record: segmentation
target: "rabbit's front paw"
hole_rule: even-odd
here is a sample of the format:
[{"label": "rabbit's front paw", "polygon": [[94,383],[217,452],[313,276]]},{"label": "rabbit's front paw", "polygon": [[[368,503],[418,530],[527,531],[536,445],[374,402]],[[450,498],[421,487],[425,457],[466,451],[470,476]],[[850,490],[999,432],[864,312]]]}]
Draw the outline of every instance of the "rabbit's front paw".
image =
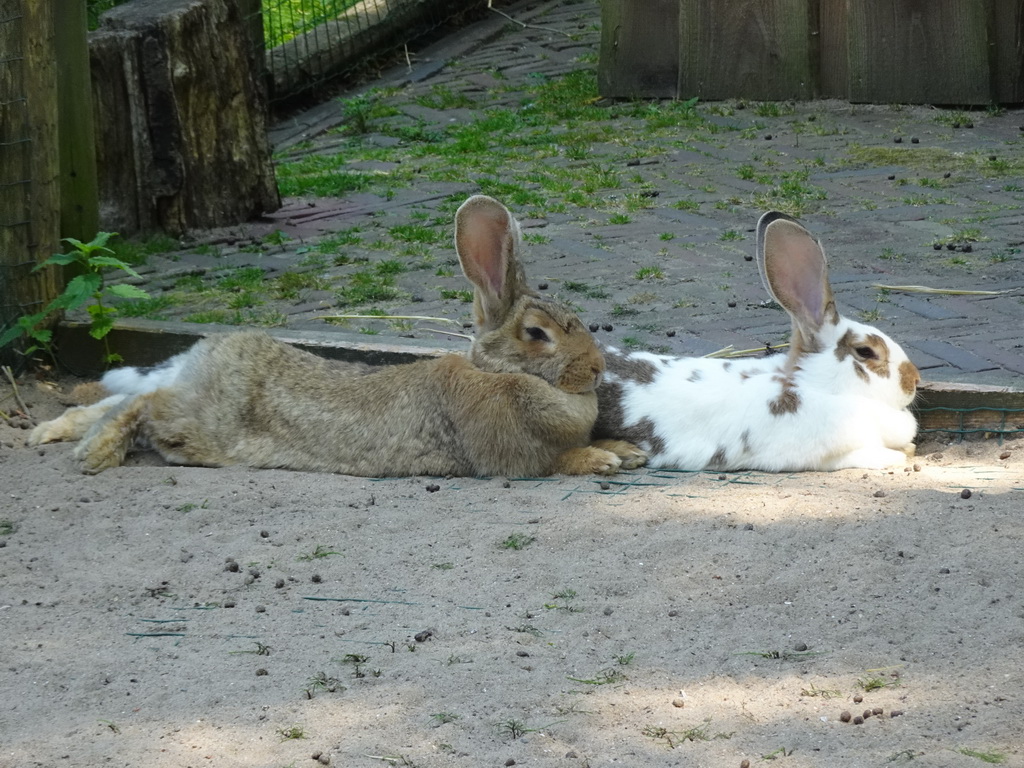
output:
[{"label": "rabbit's front paw", "polygon": [[82,442],[75,450],[74,455],[82,461],[82,471],[87,474],[97,474],[103,470],[119,466],[123,463],[127,451],[127,447],[124,438],[111,429],[101,431]]},{"label": "rabbit's front paw", "polygon": [[648,454],[636,445],[626,441],[609,439],[595,441],[591,446],[613,453],[621,459],[621,469],[634,469],[644,466],[648,459]]},{"label": "rabbit's front paw", "polygon": [[592,446],[570,449],[559,456],[553,469],[554,473],[573,475],[595,474],[606,475],[615,474],[620,468],[622,464],[620,457],[610,451]]},{"label": "rabbit's front paw", "polygon": [[41,423],[33,429],[28,438],[27,444],[34,447],[42,444],[80,439],[82,433],[77,424],[65,414],[59,418]]}]

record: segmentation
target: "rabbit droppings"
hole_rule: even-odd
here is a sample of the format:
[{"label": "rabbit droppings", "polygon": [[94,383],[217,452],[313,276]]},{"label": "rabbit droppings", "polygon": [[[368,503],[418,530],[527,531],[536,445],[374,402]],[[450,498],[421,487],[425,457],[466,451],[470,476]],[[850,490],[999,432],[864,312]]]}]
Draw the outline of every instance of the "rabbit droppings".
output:
[{"label": "rabbit droppings", "polygon": [[650,466],[694,470],[762,470],[771,472],[852,468],[880,468],[903,463],[912,452],[918,424],[909,409],[921,376],[899,345],[876,328],[842,317],[836,309],[822,247],[803,226],[784,214],[769,211],[760,218],[757,228],[757,262],[767,291],[789,315],[793,324],[788,356],[778,358],[737,360],[663,356],[605,348],[607,372],[598,390],[599,414],[594,435],[630,440],[648,452]]},{"label": "rabbit droppings", "polygon": [[82,438],[74,453],[90,474],[120,465],[136,442],[154,448],[169,462],[210,466],[241,465],[370,476],[606,474],[642,465],[646,457],[637,447],[616,439],[589,444],[597,410],[596,388],[605,369],[602,356],[589,332],[569,309],[535,294],[528,288],[520,260],[520,226],[505,207],[487,196],[473,196],[462,204],[455,216],[455,246],[464,272],[475,288],[474,310],[478,332],[468,356],[451,354],[435,359],[371,369],[328,361],[251,330],[201,339],[188,351],[151,370],[122,369],[108,373],[101,383],[114,394],[95,405],[70,409],[57,419],[39,425],[30,436],[30,444]]}]

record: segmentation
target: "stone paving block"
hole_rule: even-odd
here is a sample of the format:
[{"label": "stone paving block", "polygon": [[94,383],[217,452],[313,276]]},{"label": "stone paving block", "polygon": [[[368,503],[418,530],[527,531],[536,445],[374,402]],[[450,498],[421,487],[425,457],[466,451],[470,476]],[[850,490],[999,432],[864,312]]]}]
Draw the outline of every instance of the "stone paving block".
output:
[{"label": "stone paving block", "polygon": [[[1005,369],[1024,376],[1024,349],[1020,344],[1016,344],[1016,350],[1005,347],[992,342],[975,339],[971,344],[971,349],[984,358],[990,360]],[[1024,385],[1023,379],[1019,385]]]},{"label": "stone paving block", "polygon": [[890,302],[898,305],[924,318],[935,320],[942,320],[965,317],[964,313],[938,303],[934,303],[926,299],[920,299],[904,295],[890,297]]},{"label": "stone paving block", "polygon": [[942,340],[917,340],[910,345],[915,349],[925,352],[945,361],[952,366],[962,371],[969,372],[978,372],[992,370],[999,367],[996,363],[985,359],[969,351],[960,348]]}]

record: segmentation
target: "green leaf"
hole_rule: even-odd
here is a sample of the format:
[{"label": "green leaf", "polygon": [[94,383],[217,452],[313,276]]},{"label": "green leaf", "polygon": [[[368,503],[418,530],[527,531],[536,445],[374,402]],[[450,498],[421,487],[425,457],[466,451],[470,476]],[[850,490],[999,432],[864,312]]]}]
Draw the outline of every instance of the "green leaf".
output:
[{"label": "green leaf", "polygon": [[112,330],[114,323],[112,315],[104,315],[100,316],[94,316],[89,333],[92,337],[98,340],[102,339]]},{"label": "green leaf", "polygon": [[35,266],[32,271],[37,271],[45,267],[53,265],[66,265],[79,262],[79,254],[72,253],[64,254],[54,254],[43,262]]},{"label": "green leaf", "polygon": [[102,284],[102,277],[96,273],[87,273],[75,277],[69,281],[62,294],[50,304],[49,309],[74,309],[80,307],[96,293]]},{"label": "green leaf", "polygon": [[98,318],[115,315],[117,312],[116,308],[98,304],[92,304],[86,308],[89,315],[94,321]]},{"label": "green leaf", "polygon": [[112,267],[120,269],[135,277],[140,277],[136,271],[126,263],[116,257],[110,256],[93,256],[89,258],[89,264],[90,268],[101,267]]},{"label": "green leaf", "polygon": [[114,253],[110,249],[105,247],[107,242],[115,233],[100,232],[93,240],[88,243],[84,243],[74,238],[64,238],[63,241],[70,244],[81,254],[90,258],[95,251],[104,251],[108,253]]},{"label": "green leaf", "polygon": [[110,239],[119,235],[115,232],[99,232],[90,243],[89,245],[100,247],[105,247]]},{"label": "green leaf", "polygon": [[0,348],[19,338],[25,334],[25,329],[19,325],[17,325],[7,329],[0,336]]},{"label": "green leaf", "polygon": [[49,329],[36,329],[30,334],[32,338],[41,343],[49,344],[52,340],[53,332]]},{"label": "green leaf", "polygon": [[108,287],[108,291],[112,294],[123,298],[138,299],[145,299],[149,298],[149,294],[144,290],[133,285],[122,284],[114,285]]}]

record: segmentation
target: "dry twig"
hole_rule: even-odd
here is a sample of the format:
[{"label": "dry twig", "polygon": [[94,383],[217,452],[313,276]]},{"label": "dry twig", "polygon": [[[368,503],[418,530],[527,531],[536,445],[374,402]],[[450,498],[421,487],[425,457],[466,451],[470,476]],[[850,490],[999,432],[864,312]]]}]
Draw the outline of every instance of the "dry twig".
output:
[{"label": "dry twig", "polygon": [[16,382],[10,367],[8,366],[3,366],[2,369],[12,388],[14,397],[19,407],[26,417],[31,418],[31,415],[28,408],[22,399]]}]

